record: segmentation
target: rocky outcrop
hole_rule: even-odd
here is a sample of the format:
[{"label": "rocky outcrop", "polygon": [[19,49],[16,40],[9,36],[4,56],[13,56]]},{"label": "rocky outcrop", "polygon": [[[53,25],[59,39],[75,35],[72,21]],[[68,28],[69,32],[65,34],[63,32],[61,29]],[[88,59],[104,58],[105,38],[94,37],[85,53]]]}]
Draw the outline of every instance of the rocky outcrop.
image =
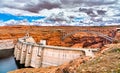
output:
[{"label": "rocky outcrop", "polygon": [[107,27],[68,27],[70,26],[66,27],[53,27],[55,26],[51,27],[47,27],[46,25],[46,27],[40,26],[42,27],[36,26],[22,26],[18,25],[20,26],[6,26],[0,27],[0,38],[1,40],[6,39],[14,39],[16,42],[18,38],[25,36],[25,35],[28,31],[31,37],[32,36],[35,40],[35,41],[39,43],[41,39],[42,40],[46,40],[48,45],[62,46],[71,47],[98,47],[98,48],[102,46],[98,45],[98,46],[95,44],[100,44],[100,42],[103,46],[104,45],[108,43],[110,43],[110,42],[105,40],[104,38],[98,36],[98,35],[90,33],[82,32],[77,32],[74,34],[67,37],[63,40],[62,39],[64,32],[71,32],[77,30],[87,30],[101,32],[109,36],[114,37],[115,35],[115,38],[120,39],[119,36],[120,34],[118,33],[115,34],[116,30],[115,30],[117,26]]}]

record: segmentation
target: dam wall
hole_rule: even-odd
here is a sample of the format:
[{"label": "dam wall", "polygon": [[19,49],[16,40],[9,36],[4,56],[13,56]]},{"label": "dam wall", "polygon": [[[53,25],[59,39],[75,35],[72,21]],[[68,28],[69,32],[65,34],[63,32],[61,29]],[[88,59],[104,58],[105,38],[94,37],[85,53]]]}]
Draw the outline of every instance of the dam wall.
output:
[{"label": "dam wall", "polygon": [[63,64],[63,63],[68,62],[74,59],[78,58],[82,56],[88,56],[93,57],[95,56],[94,53],[95,52],[99,50],[98,48],[93,48],[95,49],[89,48],[78,48],[64,47],[54,46],[46,45],[44,41],[43,40],[43,44],[37,44],[35,43],[33,38],[31,37],[22,37],[24,38],[19,38],[18,41],[15,46],[14,55],[16,60],[21,62],[19,63],[21,64],[25,64],[25,67],[29,67],[29,66],[37,68],[41,67],[56,66]]}]

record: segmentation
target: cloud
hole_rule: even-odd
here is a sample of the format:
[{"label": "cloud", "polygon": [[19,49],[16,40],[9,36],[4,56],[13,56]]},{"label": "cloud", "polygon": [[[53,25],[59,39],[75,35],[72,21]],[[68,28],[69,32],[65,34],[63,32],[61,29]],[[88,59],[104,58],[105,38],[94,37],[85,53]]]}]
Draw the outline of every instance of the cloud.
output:
[{"label": "cloud", "polygon": [[24,7],[24,4],[26,3],[15,2],[17,1],[11,0],[0,0],[0,4],[1,2],[0,7],[4,7],[15,8],[20,8]]},{"label": "cloud", "polygon": [[14,15],[21,16],[25,16],[23,15],[28,16],[39,16],[39,14],[37,13],[33,13],[28,11],[17,9],[5,7],[1,8],[0,9],[0,13],[8,13]]},{"label": "cloud", "polygon": [[[46,9],[59,8],[60,6],[61,5],[59,0],[52,0],[54,1],[50,0],[23,0],[25,1],[21,0],[0,0],[0,4],[1,2],[0,6],[1,8],[5,7],[18,9],[25,10],[32,12],[33,12],[37,13],[39,10]],[[12,4],[11,5],[11,3],[12,3]]]},{"label": "cloud", "polygon": [[38,10],[46,9],[59,8],[60,7],[60,3],[56,2],[57,1],[51,2],[52,1],[47,1],[43,0],[45,1],[40,1],[37,3],[31,2],[27,4],[26,4],[24,9],[32,12],[36,12],[36,13],[40,11]]},{"label": "cloud", "polygon": [[101,5],[110,4],[114,4],[119,2],[120,4],[120,0],[0,0],[0,7],[5,7],[18,9],[25,10],[36,13],[43,9],[47,9],[60,8],[68,8],[71,7],[69,8],[79,6],[81,7],[82,6],[86,6]]}]

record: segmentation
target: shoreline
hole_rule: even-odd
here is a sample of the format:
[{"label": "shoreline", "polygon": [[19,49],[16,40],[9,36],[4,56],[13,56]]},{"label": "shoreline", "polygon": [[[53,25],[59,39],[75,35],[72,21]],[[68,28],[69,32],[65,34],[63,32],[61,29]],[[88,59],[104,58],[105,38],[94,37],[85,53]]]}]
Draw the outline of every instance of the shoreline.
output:
[{"label": "shoreline", "polygon": [[14,49],[13,48],[11,49],[1,49],[0,52],[0,59],[9,58],[7,57],[13,56]]}]

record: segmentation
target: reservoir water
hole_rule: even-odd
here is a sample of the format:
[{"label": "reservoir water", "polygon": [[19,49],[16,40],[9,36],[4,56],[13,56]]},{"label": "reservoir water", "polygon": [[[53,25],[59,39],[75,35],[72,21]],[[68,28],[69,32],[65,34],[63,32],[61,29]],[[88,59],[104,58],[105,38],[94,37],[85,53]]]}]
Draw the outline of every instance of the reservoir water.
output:
[{"label": "reservoir water", "polygon": [[17,65],[16,64],[15,60],[13,56],[13,49],[9,49],[11,50],[0,50],[0,73],[6,73],[10,71],[18,69]]}]

